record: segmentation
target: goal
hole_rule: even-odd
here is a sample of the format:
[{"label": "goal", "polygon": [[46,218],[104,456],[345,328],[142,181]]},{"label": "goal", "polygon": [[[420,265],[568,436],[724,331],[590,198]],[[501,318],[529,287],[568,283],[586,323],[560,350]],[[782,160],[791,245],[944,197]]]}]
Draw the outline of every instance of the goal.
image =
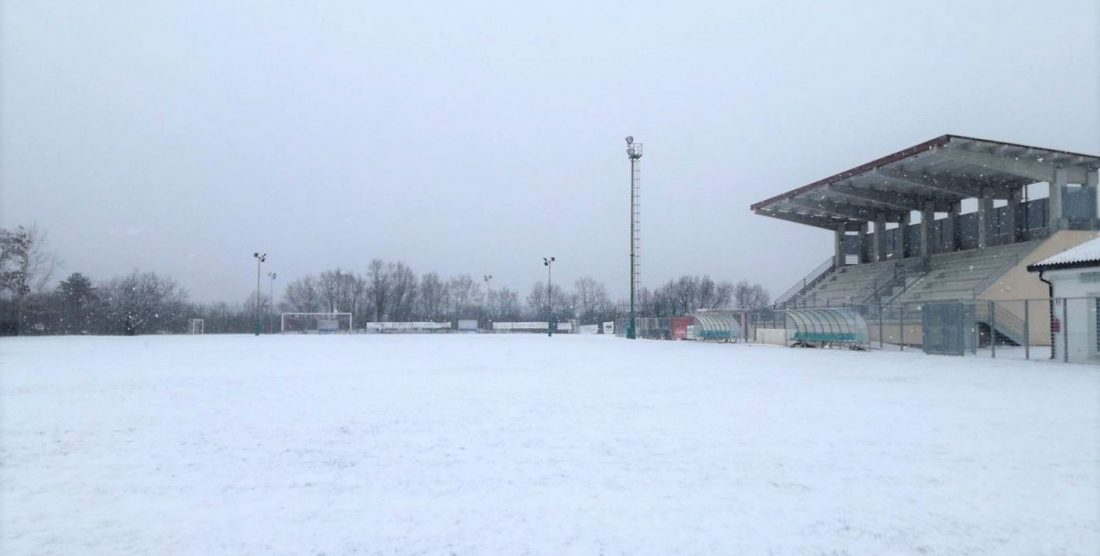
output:
[{"label": "goal", "polygon": [[198,335],[204,334],[204,319],[189,319],[189,334]]},{"label": "goal", "polygon": [[281,333],[321,334],[332,333],[350,333],[353,329],[352,314],[336,312],[330,313],[304,313],[295,312],[281,314]]}]

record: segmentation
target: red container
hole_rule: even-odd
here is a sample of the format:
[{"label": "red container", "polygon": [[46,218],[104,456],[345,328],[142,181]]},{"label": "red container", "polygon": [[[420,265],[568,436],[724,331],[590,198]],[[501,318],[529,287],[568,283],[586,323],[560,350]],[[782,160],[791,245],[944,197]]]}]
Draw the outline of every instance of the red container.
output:
[{"label": "red container", "polygon": [[684,317],[671,317],[668,319],[671,339],[676,340],[682,340],[686,338],[688,326],[694,323],[694,319],[689,316]]}]

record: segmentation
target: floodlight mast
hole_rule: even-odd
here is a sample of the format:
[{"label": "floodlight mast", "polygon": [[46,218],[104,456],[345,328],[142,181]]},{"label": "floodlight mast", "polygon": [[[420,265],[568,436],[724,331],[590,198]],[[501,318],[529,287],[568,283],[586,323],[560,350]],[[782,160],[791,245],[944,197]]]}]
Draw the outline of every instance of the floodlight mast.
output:
[{"label": "floodlight mast", "polygon": [[266,259],[267,253],[254,252],[254,257],[257,261],[256,296],[256,303],[254,319],[254,327],[255,335],[259,336],[261,332],[260,310],[261,266]]},{"label": "floodlight mast", "polygon": [[[266,275],[269,277],[269,300],[272,304],[271,310],[275,309],[274,308],[274,304],[273,287],[274,282],[277,277],[277,272],[270,272]],[[264,320],[267,321],[266,316],[265,316]],[[272,326],[272,333],[273,331],[273,324]]]},{"label": "floodlight mast", "polygon": [[630,174],[631,188],[630,203],[631,207],[630,220],[630,295],[628,321],[626,335],[628,339],[636,339],[636,292],[639,286],[639,265],[637,260],[639,248],[639,195],[640,189],[639,160],[642,156],[644,146],[640,143],[635,143],[632,135],[625,138],[627,146],[626,152],[630,161]]},{"label": "floodlight mast", "polygon": [[544,264],[547,268],[548,275],[547,290],[548,316],[547,314],[548,321],[547,323],[548,337],[552,337],[553,333],[554,323],[552,304],[552,264],[557,260],[552,256],[548,258],[544,257]]}]

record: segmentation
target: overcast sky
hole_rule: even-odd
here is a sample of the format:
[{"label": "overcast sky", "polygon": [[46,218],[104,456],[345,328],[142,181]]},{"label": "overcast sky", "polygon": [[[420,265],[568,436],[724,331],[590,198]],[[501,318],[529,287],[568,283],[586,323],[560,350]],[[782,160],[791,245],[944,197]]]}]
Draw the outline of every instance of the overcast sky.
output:
[{"label": "overcast sky", "polygon": [[545,274],[540,257],[556,255],[555,283],[591,274],[619,296],[627,292],[629,172],[623,136],[644,142],[641,249],[642,281],[650,287],[682,273],[759,281],[778,294],[831,254],[830,232],[753,215],[749,204],[942,134],[951,133],[1100,154],[1100,9],[1096,0],[1027,2],[686,2],[371,2],[95,1],[3,0],[0,218],[4,226],[37,222],[64,263],[59,278],[76,270],[102,280],[137,269],[172,275],[199,301],[243,301],[254,286],[253,250],[266,250],[278,282],[336,267],[362,272],[371,258],[406,261],[418,272],[494,274],[494,284],[526,291]]}]

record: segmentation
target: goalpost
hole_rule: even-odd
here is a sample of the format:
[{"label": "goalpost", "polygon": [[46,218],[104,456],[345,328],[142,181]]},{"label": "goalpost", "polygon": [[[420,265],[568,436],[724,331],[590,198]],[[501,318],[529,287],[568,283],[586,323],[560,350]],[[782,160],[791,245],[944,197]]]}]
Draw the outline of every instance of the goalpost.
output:
[{"label": "goalpost", "polygon": [[330,333],[351,333],[353,329],[352,314],[343,312],[290,312],[281,314],[281,333],[323,334]]},{"label": "goalpost", "polygon": [[189,334],[196,335],[200,335],[204,334],[204,319],[189,319]]}]

